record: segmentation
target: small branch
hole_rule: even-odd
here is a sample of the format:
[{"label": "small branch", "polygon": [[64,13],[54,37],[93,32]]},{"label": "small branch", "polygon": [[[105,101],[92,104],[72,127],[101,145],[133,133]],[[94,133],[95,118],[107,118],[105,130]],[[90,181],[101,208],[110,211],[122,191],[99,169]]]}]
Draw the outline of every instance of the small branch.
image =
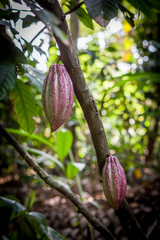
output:
[{"label": "small branch", "polygon": [[35,39],[45,30],[46,26],[44,26],[33,38],[30,42],[31,45]]},{"label": "small branch", "polygon": [[78,4],[69,11],[65,13],[65,16],[76,11],[79,7],[80,9],[80,6],[85,2],[81,2]]},{"label": "small branch", "polygon": [[33,170],[44,180],[44,182],[61,193],[66,197],[77,207],[79,212],[92,224],[94,228],[98,231],[105,237],[109,240],[115,240],[115,239],[108,229],[96,218],[92,215],[85,205],[79,200],[80,199],[51,176],[43,169],[37,164],[29,154],[23,147],[23,146],[19,144],[17,140],[9,133],[6,131],[4,127],[0,124],[0,131],[1,133],[8,141],[19,153]]},{"label": "small branch", "polygon": [[[32,44],[35,39],[45,30],[46,26],[44,26],[33,38],[29,43]],[[23,52],[26,52],[27,51],[27,47],[26,46],[23,50]]]}]

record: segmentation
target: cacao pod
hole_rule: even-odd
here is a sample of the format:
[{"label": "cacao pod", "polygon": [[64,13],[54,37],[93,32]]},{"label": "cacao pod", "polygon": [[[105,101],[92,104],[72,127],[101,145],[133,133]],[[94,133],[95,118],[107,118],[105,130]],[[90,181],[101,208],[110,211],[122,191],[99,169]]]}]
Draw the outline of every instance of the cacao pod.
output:
[{"label": "cacao pod", "polygon": [[43,84],[42,97],[42,103],[45,114],[50,124],[51,129],[51,133],[57,130],[67,119],[71,112],[72,106],[73,106],[74,94],[73,85],[69,75],[66,69],[63,65],[60,64],[50,65],[49,71],[45,79]]},{"label": "cacao pod", "polygon": [[105,165],[104,165],[102,173],[102,181],[103,185],[104,193],[108,201],[112,207],[117,211],[124,198],[126,193],[127,183],[126,176],[124,170],[119,161],[115,156],[110,156],[106,158],[106,160]]}]

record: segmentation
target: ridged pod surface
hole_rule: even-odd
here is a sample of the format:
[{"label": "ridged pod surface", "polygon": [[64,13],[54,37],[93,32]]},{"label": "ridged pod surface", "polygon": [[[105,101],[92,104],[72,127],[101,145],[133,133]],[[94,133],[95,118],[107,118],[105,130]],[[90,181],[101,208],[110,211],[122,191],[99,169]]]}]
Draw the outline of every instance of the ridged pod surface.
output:
[{"label": "ridged pod surface", "polygon": [[124,198],[126,193],[127,183],[126,176],[124,170],[119,161],[115,156],[110,156],[106,158],[106,160],[105,165],[104,165],[102,173],[102,178],[104,193],[108,201],[112,207],[117,211]]},{"label": "ridged pod surface", "polygon": [[72,107],[73,105],[74,95],[74,91],[72,82],[68,73],[66,69],[63,65],[60,64],[50,65],[49,71],[45,79],[43,84],[42,97],[42,103],[45,114],[50,124],[51,129],[51,133],[57,130],[67,119],[71,112]]}]

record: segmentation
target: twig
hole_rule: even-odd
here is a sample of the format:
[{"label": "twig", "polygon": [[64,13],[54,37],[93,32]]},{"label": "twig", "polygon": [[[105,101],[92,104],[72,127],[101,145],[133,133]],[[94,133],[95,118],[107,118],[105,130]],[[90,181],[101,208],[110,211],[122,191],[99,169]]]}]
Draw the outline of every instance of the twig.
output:
[{"label": "twig", "polygon": [[149,238],[154,230],[158,224],[158,220],[155,220],[151,226],[149,228],[146,235],[147,235],[148,239]]},{"label": "twig", "polygon": [[[44,26],[33,38],[29,43],[32,44],[35,39],[45,30],[46,26]],[[23,50],[23,52],[27,51],[27,47],[26,46]]]},{"label": "twig", "polygon": [[78,197],[56,180],[37,164],[29,154],[10,133],[8,133],[4,127],[0,124],[0,131],[1,133],[8,141],[19,153],[33,170],[43,179],[45,183],[54,188],[61,193],[66,197],[77,207],[79,212],[84,216],[85,216],[88,221],[92,224],[94,228],[98,231],[105,237],[109,240],[115,240],[115,239],[108,229],[96,218],[92,215],[85,205],[80,201]]},{"label": "twig", "polygon": [[45,30],[46,26],[44,26],[33,38],[30,42],[31,45],[35,39]]},{"label": "twig", "polygon": [[65,16],[76,11],[79,7],[80,9],[80,6],[85,2],[81,2],[78,4],[69,11],[65,13]]}]

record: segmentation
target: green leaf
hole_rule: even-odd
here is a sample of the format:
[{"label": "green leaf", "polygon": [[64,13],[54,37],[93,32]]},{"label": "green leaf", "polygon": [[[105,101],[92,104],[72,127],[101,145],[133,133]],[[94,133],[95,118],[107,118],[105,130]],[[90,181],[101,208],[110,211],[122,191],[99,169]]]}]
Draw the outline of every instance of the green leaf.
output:
[{"label": "green leaf", "polygon": [[93,30],[94,29],[92,19],[91,18],[87,13],[81,6],[76,12],[78,16],[80,21],[87,27]]},{"label": "green leaf", "polygon": [[24,44],[23,48],[27,48],[28,52],[31,53],[33,52],[33,45],[27,41],[22,37],[21,37],[25,43],[25,46]]},{"label": "green leaf", "polygon": [[48,226],[48,231],[50,238],[50,239],[57,240],[67,240],[67,239],[56,231],[52,228]]},{"label": "green leaf", "polygon": [[70,179],[74,177],[79,171],[79,170],[74,164],[70,162],[67,166],[66,173],[67,178]]},{"label": "green leaf", "polygon": [[25,206],[27,210],[28,211],[29,211],[35,202],[36,200],[36,196],[34,190],[31,189],[29,193],[29,195],[26,200],[25,202]]},{"label": "green leaf", "polygon": [[53,229],[47,226],[47,222],[45,218],[41,213],[35,212],[30,212],[28,216],[28,220],[30,224],[34,230],[34,231],[36,235],[36,239],[51,240],[64,240],[63,236],[62,236],[57,232]]},{"label": "green leaf", "polygon": [[103,27],[106,27],[111,19],[115,17],[117,15],[118,9],[118,4],[117,0],[93,0],[95,1],[89,0],[84,0],[84,2],[86,6],[88,12],[92,19],[94,19],[97,23]]},{"label": "green leaf", "polygon": [[1,63],[0,64],[0,100],[2,100],[5,96],[8,90],[12,89],[13,88],[17,78],[16,74],[16,70],[15,65],[9,62],[3,62]]},{"label": "green leaf", "polygon": [[43,49],[35,45],[32,46],[41,54],[39,55],[45,54],[43,55],[47,56],[45,51],[41,50]]},{"label": "green leaf", "polygon": [[15,85],[15,87],[11,90],[10,95],[11,99],[15,100],[14,101],[15,111],[16,112],[19,124],[24,131],[26,131],[31,134],[34,131],[35,127],[35,121],[31,118],[37,115],[37,107],[34,100],[32,93],[30,91],[29,87],[25,85],[26,84],[19,80],[18,80]]},{"label": "green leaf", "polygon": [[85,168],[86,164],[85,163],[81,163],[76,162],[72,163],[75,167],[79,169],[79,171],[81,171]]},{"label": "green leaf", "polygon": [[12,220],[19,216],[24,214],[26,211],[26,209],[19,203],[13,200],[8,199],[3,197],[0,197],[0,209],[4,208],[5,207],[10,209],[11,210],[10,214],[11,213],[10,219]]},{"label": "green leaf", "polygon": [[124,7],[119,1],[118,6],[119,8],[122,12],[123,13],[126,20],[131,26],[132,27],[134,27],[135,26],[134,21],[134,14],[131,12],[126,8],[125,9],[125,5]]},{"label": "green leaf", "polygon": [[27,15],[26,17],[22,19],[23,23],[22,24],[23,28],[29,27],[32,23],[38,22],[38,21],[37,17],[31,15]]},{"label": "green leaf", "polygon": [[9,128],[7,128],[7,131],[11,133],[17,134],[21,136],[28,137],[30,139],[37,140],[37,141],[42,143],[48,146],[52,149],[55,150],[55,149],[52,143],[51,143],[46,139],[45,138],[38,135],[39,134],[34,134],[30,135],[30,134],[21,130]]},{"label": "green leaf", "polygon": [[30,65],[24,64],[26,65],[23,65],[24,70],[26,71],[25,76],[29,77],[28,78],[39,91],[42,92],[43,84],[44,78],[45,80],[45,75],[38,70],[34,68]]},{"label": "green leaf", "polygon": [[38,154],[45,157],[47,161],[47,159],[48,159],[56,164],[63,170],[64,170],[64,167],[62,163],[54,157],[49,154],[48,154],[44,152],[33,148],[27,147],[25,147],[26,150],[30,152]]},{"label": "green leaf", "polygon": [[[80,21],[87,27],[93,30],[94,29],[92,20],[91,18],[83,7],[82,4],[76,11],[76,12],[78,16]],[[69,3],[68,1],[66,5],[66,3],[64,4],[71,10],[78,5],[77,4],[77,3],[73,1],[69,1]]]},{"label": "green leaf", "polygon": [[68,130],[64,129],[60,131],[57,134],[57,151],[60,159],[62,162],[67,155],[68,155],[69,151],[71,148],[73,140],[73,138],[72,133]]},{"label": "green leaf", "polygon": [[36,235],[36,239],[42,239],[47,240],[51,239],[47,236],[48,234],[47,227],[47,223],[45,218],[41,213],[35,212],[30,212],[27,217],[28,222],[29,222],[31,227],[34,231]]},{"label": "green leaf", "polygon": [[40,224],[41,224],[45,227],[47,227],[47,222],[45,218],[41,213],[37,212],[31,212],[30,211],[29,216],[32,216],[36,218]]}]

